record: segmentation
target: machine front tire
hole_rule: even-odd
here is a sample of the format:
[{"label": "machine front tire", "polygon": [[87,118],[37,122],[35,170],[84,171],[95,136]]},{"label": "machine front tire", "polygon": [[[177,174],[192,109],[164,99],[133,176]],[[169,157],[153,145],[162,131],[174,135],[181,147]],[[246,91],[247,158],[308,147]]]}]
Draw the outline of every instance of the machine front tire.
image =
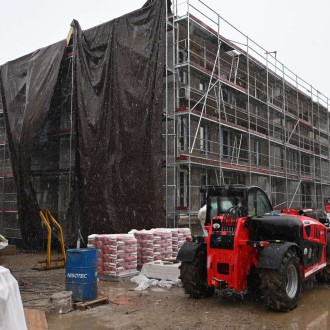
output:
[{"label": "machine front tire", "polygon": [[191,262],[182,262],[179,268],[180,270],[180,278],[182,282],[182,286],[187,294],[194,298],[204,298],[212,296],[214,293],[214,287],[209,287],[207,284],[207,264],[206,247],[201,247],[197,252],[193,261]]},{"label": "machine front tire", "polygon": [[261,288],[264,298],[266,306],[271,309],[277,311],[289,311],[297,307],[300,298],[302,281],[300,272],[299,259],[295,252],[288,250],[284,256],[280,268],[275,270],[271,269],[265,269],[261,271]]}]

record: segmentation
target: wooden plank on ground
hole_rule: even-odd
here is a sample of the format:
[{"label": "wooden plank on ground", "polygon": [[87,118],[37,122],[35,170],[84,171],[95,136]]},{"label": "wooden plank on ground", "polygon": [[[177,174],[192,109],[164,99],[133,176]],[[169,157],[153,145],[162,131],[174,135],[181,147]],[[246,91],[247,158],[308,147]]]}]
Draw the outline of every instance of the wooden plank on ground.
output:
[{"label": "wooden plank on ground", "polygon": [[24,308],[25,317],[28,330],[47,330],[48,328],[48,324],[46,318],[45,312],[40,310]]},{"label": "wooden plank on ground", "polygon": [[74,310],[75,309],[84,310],[88,308],[94,307],[99,304],[109,303],[109,298],[106,296],[99,296],[97,299],[89,301],[83,302],[79,302],[73,303]]}]

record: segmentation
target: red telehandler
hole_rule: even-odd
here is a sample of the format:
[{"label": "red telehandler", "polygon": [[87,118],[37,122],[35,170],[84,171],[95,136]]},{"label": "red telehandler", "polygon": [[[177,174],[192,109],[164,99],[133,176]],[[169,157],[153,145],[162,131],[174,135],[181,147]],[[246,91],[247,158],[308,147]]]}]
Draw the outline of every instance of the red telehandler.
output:
[{"label": "red telehandler", "polygon": [[191,241],[185,242],[178,254],[177,260],[181,262],[180,269],[180,277],[186,293],[195,298],[203,298],[213,295],[215,289],[224,290],[230,290],[240,293],[250,292],[255,295],[263,297],[267,308],[278,311],[288,311],[296,307],[300,298],[302,282],[315,275],[321,281],[330,282],[330,268],[327,264],[330,250],[328,246],[328,218],[322,218],[318,220],[306,216],[302,210],[288,209],[275,212],[265,192],[257,186],[227,185],[226,186],[210,187],[206,190],[206,216],[204,227],[207,234],[203,236],[193,236]]}]

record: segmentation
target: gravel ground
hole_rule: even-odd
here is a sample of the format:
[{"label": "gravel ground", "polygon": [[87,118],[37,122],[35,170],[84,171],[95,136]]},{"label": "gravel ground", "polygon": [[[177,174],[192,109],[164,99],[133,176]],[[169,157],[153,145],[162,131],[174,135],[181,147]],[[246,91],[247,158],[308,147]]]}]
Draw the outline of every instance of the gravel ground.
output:
[{"label": "gravel ground", "polygon": [[219,295],[206,299],[193,299],[186,295],[181,287],[172,287],[168,289],[159,287],[153,287],[141,292],[134,289],[138,286],[129,280],[121,281],[98,281],[98,287],[99,293],[109,296],[109,304],[101,305],[82,311],[78,310],[65,314],[52,314],[48,312],[51,305],[50,298],[53,293],[65,290],[65,269],[42,271],[30,270],[40,260],[45,259],[45,254],[37,254],[20,252],[13,256],[0,256],[0,265],[10,269],[13,275],[19,282],[21,289],[21,295],[24,307],[39,309],[47,312],[47,318],[49,329],[126,329],[229,329],[328,329],[330,325],[328,311],[330,307],[330,287],[312,284],[304,288],[302,299],[298,308],[288,313],[274,313],[265,308],[262,301],[257,302],[248,297],[234,296],[225,298]]}]

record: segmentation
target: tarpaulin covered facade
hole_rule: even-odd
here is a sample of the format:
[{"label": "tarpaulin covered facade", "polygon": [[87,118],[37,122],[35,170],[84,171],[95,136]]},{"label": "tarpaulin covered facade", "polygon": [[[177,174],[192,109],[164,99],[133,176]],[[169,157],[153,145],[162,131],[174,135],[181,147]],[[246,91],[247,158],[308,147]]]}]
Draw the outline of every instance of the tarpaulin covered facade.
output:
[{"label": "tarpaulin covered facade", "polygon": [[31,157],[34,140],[47,118],[55,86],[58,78],[61,61],[63,57],[66,45],[65,40],[10,62],[0,67],[1,79],[1,92],[11,156],[13,171],[15,177],[17,193],[17,202],[20,224],[21,234],[27,244],[34,246],[40,241],[41,229],[38,212],[39,208],[34,188],[31,181]]},{"label": "tarpaulin covered facade", "polygon": [[[100,233],[111,233],[126,232],[133,228],[139,229],[160,226],[164,220],[163,206],[161,145],[162,87],[165,53],[165,28],[166,2],[159,0],[149,1],[140,9],[111,21],[83,32],[78,22],[73,20],[74,32],[72,36],[73,48],[73,58],[74,118],[76,130],[75,157],[75,178],[70,197],[70,207],[66,221],[71,225],[65,225],[67,238],[75,236],[79,227],[85,235],[95,232]],[[27,245],[34,246],[38,244],[41,228],[37,213],[44,205],[38,205],[35,187],[31,178],[31,159],[38,136],[51,116],[51,112],[58,111],[56,88],[59,83],[66,45],[65,40],[8,63],[0,67],[0,86],[13,167],[17,189],[18,207],[22,236]]]}]

